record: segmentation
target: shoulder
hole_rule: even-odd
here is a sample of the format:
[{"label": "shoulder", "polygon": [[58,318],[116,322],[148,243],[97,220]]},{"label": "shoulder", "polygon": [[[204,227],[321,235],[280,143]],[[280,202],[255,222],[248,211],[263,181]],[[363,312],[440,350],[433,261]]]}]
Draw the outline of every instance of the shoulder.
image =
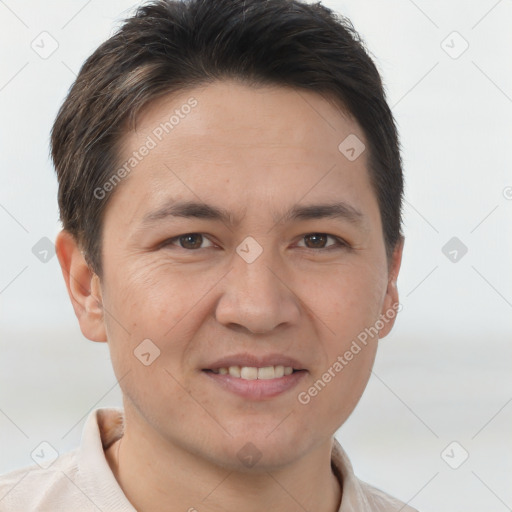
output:
[{"label": "shoulder", "polygon": [[[15,470],[0,476],[0,512],[6,512],[23,510],[54,511],[62,510],[71,503],[83,506],[84,497],[76,483],[78,470],[77,461],[77,449],[68,453],[63,454],[49,467],[45,468],[35,465]],[[90,501],[83,510],[92,510]]]},{"label": "shoulder", "polygon": [[109,510],[134,512],[133,508],[127,500],[112,473],[103,451],[122,434],[123,424],[122,410],[115,408],[102,408],[91,412],[84,426],[80,446],[72,451],[58,455],[54,461],[44,459],[44,451],[42,455],[44,464],[25,467],[0,476],[0,512],[36,511],[43,512],[68,512],[72,510],[88,511]]},{"label": "shoulder", "polygon": [[363,481],[359,480],[359,483],[364,494],[368,502],[369,508],[372,512],[419,512],[403,502],[372,486]]}]

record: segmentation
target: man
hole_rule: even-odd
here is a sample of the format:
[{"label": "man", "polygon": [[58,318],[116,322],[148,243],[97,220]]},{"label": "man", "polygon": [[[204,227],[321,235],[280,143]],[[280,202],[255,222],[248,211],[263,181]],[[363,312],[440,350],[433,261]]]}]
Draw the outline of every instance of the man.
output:
[{"label": "man", "polygon": [[59,180],[59,203],[63,227],[55,247],[81,331],[90,340],[108,343],[114,370],[123,394],[123,409],[98,409],[88,417],[80,449],[62,456],[49,468],[21,470],[2,477],[1,510],[232,511],[408,511],[412,508],[355,478],[348,457],[333,436],[355,408],[369,379],[379,339],[390,333],[399,305],[396,283],[402,257],[401,208],[403,180],[396,128],[384,95],[379,74],[349,22],[322,6],[286,0],[159,0],[142,7],[86,61],[58,115],[52,133],[52,154]]}]

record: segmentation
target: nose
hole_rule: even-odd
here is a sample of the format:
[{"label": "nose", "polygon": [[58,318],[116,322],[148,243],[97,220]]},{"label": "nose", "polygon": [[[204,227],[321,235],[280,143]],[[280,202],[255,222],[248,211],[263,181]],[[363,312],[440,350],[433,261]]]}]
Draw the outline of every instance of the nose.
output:
[{"label": "nose", "polygon": [[216,305],[215,315],[218,322],[229,328],[248,331],[253,334],[260,334],[270,332],[280,326],[297,324],[300,315],[299,302],[293,291],[291,280],[283,264],[279,263],[279,257],[272,257],[269,250],[264,250],[255,261],[248,262],[237,253],[233,258],[233,267],[221,282],[221,295]]}]

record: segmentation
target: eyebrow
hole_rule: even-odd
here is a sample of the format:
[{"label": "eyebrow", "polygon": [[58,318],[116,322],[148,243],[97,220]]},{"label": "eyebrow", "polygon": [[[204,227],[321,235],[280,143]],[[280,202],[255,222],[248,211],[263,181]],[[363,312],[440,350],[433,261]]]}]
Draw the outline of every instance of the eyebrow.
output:
[{"label": "eyebrow", "polygon": [[[305,205],[295,205],[282,215],[274,215],[273,217],[275,222],[281,224],[287,223],[296,220],[309,220],[327,218],[334,218],[344,220],[355,226],[362,226],[366,218],[362,212],[355,207],[343,201]],[[224,208],[195,201],[174,201],[152,212],[147,213],[142,220],[142,225],[147,226],[171,217],[192,218],[205,219],[213,221],[218,221],[231,225],[238,223],[230,212]]]},{"label": "eyebrow", "polygon": [[305,205],[296,205],[287,212],[279,219],[279,223],[284,223],[296,220],[307,220],[327,218],[334,218],[344,220],[357,226],[362,225],[365,218],[362,212],[355,207],[343,201],[337,201],[339,202]]}]

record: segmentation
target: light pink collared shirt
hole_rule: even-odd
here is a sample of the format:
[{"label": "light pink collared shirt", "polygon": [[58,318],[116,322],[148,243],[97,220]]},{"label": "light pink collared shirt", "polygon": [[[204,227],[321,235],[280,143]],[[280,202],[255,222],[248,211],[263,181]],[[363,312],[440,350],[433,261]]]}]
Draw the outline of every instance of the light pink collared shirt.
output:
[{"label": "light pink collared shirt", "polygon": [[[13,471],[0,477],[0,512],[132,512],[136,511],[124,494],[109,466],[103,451],[123,435],[123,410],[118,408],[100,408],[91,412],[84,427],[80,447],[57,458],[51,465],[44,468],[37,465]],[[332,455],[332,467],[342,486],[342,501],[338,512],[417,512],[416,510],[359,480],[354,474],[350,461],[338,442],[334,440]]]}]

